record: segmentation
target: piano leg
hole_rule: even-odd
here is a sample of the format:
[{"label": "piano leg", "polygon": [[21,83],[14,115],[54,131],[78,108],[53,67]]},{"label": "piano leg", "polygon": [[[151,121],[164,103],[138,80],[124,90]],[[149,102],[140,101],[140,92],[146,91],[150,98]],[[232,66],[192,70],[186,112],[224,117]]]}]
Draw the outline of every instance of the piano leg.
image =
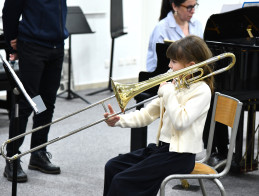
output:
[{"label": "piano leg", "polygon": [[258,168],[254,162],[254,153],[255,135],[255,118],[256,108],[256,104],[252,104],[249,109],[248,112],[248,118],[247,135],[246,141],[247,145],[246,164],[246,168],[244,169],[248,171],[252,171]]},{"label": "piano leg", "polygon": [[240,164],[242,159],[243,147],[243,137],[244,131],[243,133],[244,121],[244,107],[243,107],[240,118],[238,130],[236,139],[235,152],[233,159],[233,160],[232,164],[231,169],[237,173],[239,173],[241,169],[239,168],[241,167]]},{"label": "piano leg", "polygon": [[255,158],[254,155],[255,137],[256,132],[255,131],[256,110],[256,104],[252,102],[254,101],[249,100],[248,109],[247,128],[246,144],[245,149],[244,155],[242,160],[240,164],[241,164],[241,172],[246,172],[253,171],[258,169],[258,162]]}]

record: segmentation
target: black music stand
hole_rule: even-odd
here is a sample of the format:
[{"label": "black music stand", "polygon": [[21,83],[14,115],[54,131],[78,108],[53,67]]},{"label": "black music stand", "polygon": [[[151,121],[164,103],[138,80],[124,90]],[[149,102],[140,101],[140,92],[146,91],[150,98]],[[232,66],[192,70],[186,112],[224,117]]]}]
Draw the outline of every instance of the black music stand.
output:
[{"label": "black music stand", "polygon": [[[13,93],[14,95],[15,112],[14,121],[14,127],[15,127],[14,131],[15,131],[14,135],[16,136],[18,132],[19,128],[19,103],[18,105],[19,97],[20,95],[24,96],[31,106],[36,114],[38,114],[46,110],[46,108],[40,96],[39,95],[31,99],[24,88],[23,85],[6,59],[4,59],[0,54],[0,59],[2,60],[5,71]],[[17,160],[16,158],[13,162],[13,170],[12,191],[12,196],[15,196],[17,193]],[[16,154],[18,153],[17,142],[13,140],[13,149],[14,149],[13,153]]]},{"label": "black music stand", "polygon": [[59,96],[67,92],[68,94],[66,98],[69,99],[75,98],[79,98],[86,102],[86,103],[90,104],[90,102],[85,99],[84,98],[73,91],[71,89],[71,61],[72,63],[71,56],[71,39],[72,34],[79,34],[90,33],[94,33],[91,29],[80,7],[76,6],[71,6],[73,7],[68,7],[66,26],[66,27],[69,33],[69,37],[68,62],[68,85],[67,90],[64,91],[57,95]]},{"label": "black music stand", "polygon": [[104,89],[94,92],[87,94],[88,95],[92,95],[103,92],[108,90],[111,91],[112,91],[111,82],[112,73],[113,69],[113,62],[114,48],[114,44],[115,38],[117,38],[123,35],[128,34],[122,30],[124,29],[123,25],[123,17],[122,0],[111,0],[111,5],[110,24],[110,28],[112,41],[111,48],[110,65],[109,76],[108,87]]}]

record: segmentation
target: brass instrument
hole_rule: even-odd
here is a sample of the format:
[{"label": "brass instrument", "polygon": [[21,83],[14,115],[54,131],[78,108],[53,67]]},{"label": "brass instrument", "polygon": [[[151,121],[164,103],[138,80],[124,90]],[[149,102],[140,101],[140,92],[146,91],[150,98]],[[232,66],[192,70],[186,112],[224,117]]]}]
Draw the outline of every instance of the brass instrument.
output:
[{"label": "brass instrument", "polygon": [[[187,87],[191,84],[197,82],[206,78],[226,71],[233,67],[235,63],[236,59],[234,53],[224,53],[214,57],[202,62],[185,68],[177,71],[164,73],[152,78],[142,82],[130,84],[120,84],[111,80],[113,90],[115,95],[111,96],[73,113],[58,119],[50,123],[36,128],[28,132],[24,133],[12,138],[5,141],[2,145],[1,150],[1,154],[6,160],[11,161],[20,158],[20,157],[60,140],[93,126],[102,122],[113,116],[123,113],[147,102],[158,97],[159,96],[155,96],[145,100],[128,108],[126,108],[127,103],[135,96],[146,90],[158,85],[163,82],[178,78],[178,88],[182,88]],[[40,130],[46,127],[70,117],[93,107],[97,105],[102,104],[106,113],[107,111],[103,103],[111,98],[116,97],[118,103],[121,109],[121,111],[112,115],[111,114],[108,118],[104,118],[72,131],[62,136],[58,137],[36,147],[19,154],[15,154],[15,155],[11,157],[7,157],[4,151],[6,145],[20,138],[32,133]],[[222,59],[228,57],[232,58],[231,63],[226,67],[222,68],[207,75],[203,76],[203,70],[201,67],[208,65]],[[188,75],[193,74],[199,72],[201,73],[199,75],[188,79],[186,79]]]}]

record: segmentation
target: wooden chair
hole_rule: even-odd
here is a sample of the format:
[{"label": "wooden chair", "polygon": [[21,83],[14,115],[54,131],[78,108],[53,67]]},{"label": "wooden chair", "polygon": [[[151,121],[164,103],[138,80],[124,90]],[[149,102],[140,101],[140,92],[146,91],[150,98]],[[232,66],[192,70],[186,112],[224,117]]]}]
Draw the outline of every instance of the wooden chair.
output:
[{"label": "wooden chair", "polygon": [[[170,175],[165,178],[161,184],[160,191],[160,196],[165,196],[165,187],[168,182],[173,179],[180,179],[184,183],[188,184],[187,179],[198,179],[203,195],[206,195],[205,187],[203,183],[203,179],[207,179],[211,180],[216,184],[220,191],[222,196],[226,194],[224,187],[219,179],[224,176],[229,172],[231,165],[236,138],[239,122],[242,106],[242,102],[241,102],[235,98],[216,92],[215,97],[213,108],[211,123],[207,149],[206,150],[206,154],[202,160],[196,161],[194,170],[189,174],[178,174]],[[229,148],[227,156],[227,159],[222,162],[221,165],[224,169],[219,173],[213,168],[206,164],[206,162],[209,158],[211,153],[212,144],[213,140],[215,125],[216,122],[219,122],[228,126],[231,128],[230,141]]]}]

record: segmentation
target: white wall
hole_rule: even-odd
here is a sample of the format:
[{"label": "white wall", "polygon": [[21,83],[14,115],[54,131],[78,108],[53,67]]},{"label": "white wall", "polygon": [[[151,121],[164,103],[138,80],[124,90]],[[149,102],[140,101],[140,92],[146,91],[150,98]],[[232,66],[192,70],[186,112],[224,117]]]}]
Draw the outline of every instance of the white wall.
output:
[{"label": "white wall", "polygon": [[[199,4],[199,6],[197,10],[196,11],[195,17],[201,21],[204,27],[204,29],[208,18],[213,14],[220,13],[222,8],[223,4],[244,4],[242,3],[246,1],[238,0],[215,0],[217,1],[209,0],[198,0]],[[250,3],[250,0],[249,1]]]},{"label": "white wall", "polygon": [[[81,85],[94,83],[107,82],[108,80],[110,63],[111,47],[110,24],[110,1],[105,0],[97,1],[86,0],[81,2],[80,6],[86,14],[87,19],[92,29],[95,33],[94,34],[72,35],[72,60],[74,75],[74,79],[75,85]],[[127,78],[135,78],[140,69],[139,70],[142,58],[142,39],[143,35],[141,33],[143,30],[142,9],[144,1],[134,0],[123,0],[124,19],[124,23],[126,35],[116,38],[115,41],[113,64],[113,77],[115,80]],[[91,3],[98,5],[103,5],[95,10],[91,10],[91,6],[86,6]],[[68,5],[79,5],[77,1],[68,1]],[[151,2],[156,0],[148,0]]]},{"label": "white wall", "polygon": [[[96,1],[92,0],[68,0],[68,6],[72,6],[79,5],[82,9],[92,29],[96,33],[90,34],[72,35],[72,60],[75,86],[83,86],[98,83],[108,82],[110,53],[111,49],[110,24],[110,0],[100,0]],[[115,39],[114,57],[113,66],[113,79],[117,80],[124,79],[137,78],[140,70],[145,70],[145,63],[149,36],[158,20],[160,12],[161,0],[123,0],[124,16],[124,22],[125,30],[128,34]],[[195,15],[202,23],[204,27],[209,16],[220,12],[223,4],[241,4],[245,1],[237,0],[198,0],[200,5]],[[2,8],[4,1],[0,1],[0,8]],[[69,46],[66,40],[66,48]],[[246,2],[250,2],[254,0],[249,0]]]}]

